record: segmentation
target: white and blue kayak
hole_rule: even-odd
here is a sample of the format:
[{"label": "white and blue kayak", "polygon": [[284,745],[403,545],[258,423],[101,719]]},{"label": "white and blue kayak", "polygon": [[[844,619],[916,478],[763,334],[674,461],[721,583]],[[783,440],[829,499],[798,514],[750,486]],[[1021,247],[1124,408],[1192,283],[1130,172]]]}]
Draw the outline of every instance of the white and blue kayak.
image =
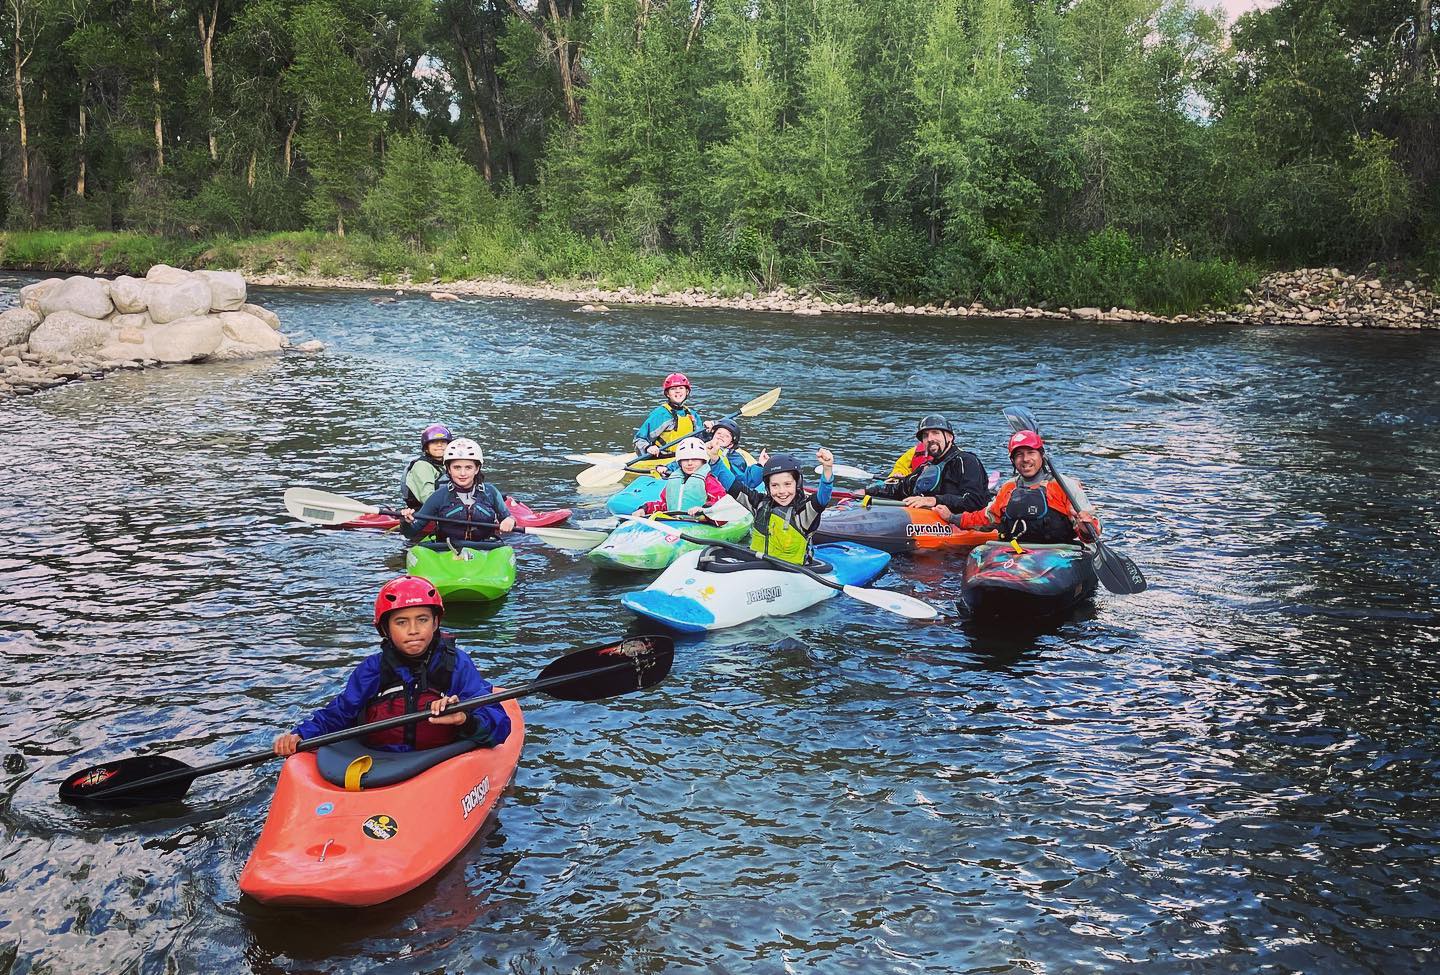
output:
[{"label": "white and blue kayak", "polygon": [[[679,631],[697,633],[734,626],[762,617],[790,615],[836,595],[837,591],[800,573],[770,567],[765,563],[712,548],[683,553],[646,589],[624,595],[621,602],[628,610]],[[891,554],[849,541],[816,546],[814,556],[822,564],[809,566],[839,585],[864,586],[886,571]]]}]

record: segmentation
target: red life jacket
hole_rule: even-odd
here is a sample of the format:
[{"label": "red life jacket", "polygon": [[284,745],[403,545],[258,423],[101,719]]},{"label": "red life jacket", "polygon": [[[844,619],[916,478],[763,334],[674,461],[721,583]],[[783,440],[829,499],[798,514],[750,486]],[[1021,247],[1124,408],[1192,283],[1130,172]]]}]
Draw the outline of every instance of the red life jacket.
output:
[{"label": "red life jacket", "polygon": [[[401,715],[428,711],[433,702],[448,695],[456,664],[456,649],[453,639],[447,634],[441,634],[420,667],[406,665],[412,674],[419,670],[416,683],[407,684],[400,678],[393,661],[399,655],[387,644],[382,656],[379,691],[366,705],[363,721],[367,723]],[[412,750],[421,750],[454,743],[459,737],[460,725],[439,725],[422,721],[369,734],[363,740],[370,746],[407,746]]]}]

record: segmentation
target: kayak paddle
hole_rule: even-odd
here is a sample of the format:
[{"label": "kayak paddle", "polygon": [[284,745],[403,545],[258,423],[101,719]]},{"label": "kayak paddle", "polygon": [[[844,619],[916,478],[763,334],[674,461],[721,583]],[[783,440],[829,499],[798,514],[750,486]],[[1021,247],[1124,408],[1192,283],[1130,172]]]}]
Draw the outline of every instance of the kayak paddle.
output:
[{"label": "kayak paddle", "polygon": [[704,546],[717,546],[740,552],[752,558],[769,562],[784,570],[803,574],[822,584],[870,605],[910,619],[921,620],[936,619],[939,614],[934,607],[917,598],[893,591],[840,584],[802,565],[785,561],[772,556],[759,554],[747,547],[733,543],[690,535],[672,528],[663,523],[657,523],[636,515],[625,515],[622,520],[635,521],[653,529],[677,536],[690,542]]},{"label": "kayak paddle", "polygon": [[[616,455],[598,462],[577,475],[576,480],[581,487],[597,487],[617,482],[623,479],[630,464],[648,459],[646,455]],[[748,402],[734,412],[724,416],[719,419],[753,418],[765,412],[775,405],[781,395],[782,387],[777,387]],[[650,443],[657,443],[668,431],[657,435]]]},{"label": "kayak paddle", "polygon": [[[445,713],[465,712],[539,692],[560,700],[595,701],[653,687],[668,675],[673,661],[673,642],[664,636],[647,636],[581,649],[553,661],[541,671],[536,680],[519,687],[463,701],[447,709]],[[111,803],[119,805],[139,805],[179,800],[187,793],[193,780],[202,776],[262,763],[279,756],[269,749],[193,768],[163,754],[126,758],[82,770],[67,777],[59,789],[59,799],[70,804]],[[303,740],[297,745],[297,751],[313,751],[325,745],[358,738],[377,732],[429,719],[429,710],[398,716]]]},{"label": "kayak paddle", "polygon": [[[1111,548],[1098,538],[1091,543],[1098,578],[1108,591],[1119,594],[1135,594],[1145,591],[1148,585],[1141,571],[1131,559]],[[1025,430],[1040,434],[1036,418],[1024,406],[1006,406],[1003,412],[1013,432]],[[1047,448],[1042,454],[1046,468],[1050,474],[1060,485],[1073,510],[1080,510],[1073,493],[1058,472],[1051,458],[1051,451]]]},{"label": "kayak paddle", "polygon": [[[283,496],[287,511],[299,520],[312,524],[331,526],[349,521],[357,514],[379,514],[400,518],[400,513],[336,494],[305,488],[289,488]],[[535,536],[563,548],[579,547],[582,551],[599,543],[592,539],[593,533],[567,529],[518,526],[513,531]],[[497,523],[472,522],[461,519],[427,518],[428,521],[468,525],[474,527],[499,528]]]},{"label": "kayak paddle", "polygon": [[[842,477],[870,481],[875,478],[871,473],[860,468],[848,465],[834,464],[832,468],[834,477]],[[817,465],[814,470],[816,474],[823,474],[823,466]]]}]

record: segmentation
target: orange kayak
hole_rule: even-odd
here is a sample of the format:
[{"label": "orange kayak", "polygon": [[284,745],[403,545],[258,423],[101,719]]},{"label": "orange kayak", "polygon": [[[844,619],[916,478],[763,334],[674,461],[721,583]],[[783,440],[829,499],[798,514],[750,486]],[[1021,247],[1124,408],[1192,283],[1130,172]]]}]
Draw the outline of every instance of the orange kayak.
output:
[{"label": "orange kayak", "polygon": [[861,506],[847,501],[824,511],[814,537],[816,542],[851,541],[892,553],[953,552],[960,554],[974,547],[997,539],[997,533],[966,530],[948,524],[931,509],[896,506]]},{"label": "orange kayak", "polygon": [[[463,743],[419,752],[398,753],[369,750],[360,742],[347,742],[291,756],[284,763],[266,822],[239,879],[240,890],[263,903],[286,905],[369,906],[389,900],[423,884],[463,850],[485,822],[514,775],[524,740],[523,718],[517,702],[504,702],[512,727],[508,739],[496,748],[464,748]],[[332,782],[359,771],[367,755],[373,762],[354,792]],[[372,781],[383,783],[427,763],[431,766],[391,784],[366,785]]]}]

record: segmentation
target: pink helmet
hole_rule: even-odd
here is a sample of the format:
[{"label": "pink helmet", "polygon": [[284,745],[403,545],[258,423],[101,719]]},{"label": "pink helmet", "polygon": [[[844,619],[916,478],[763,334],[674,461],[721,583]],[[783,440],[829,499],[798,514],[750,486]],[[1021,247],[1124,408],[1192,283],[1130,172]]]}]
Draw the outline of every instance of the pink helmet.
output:
[{"label": "pink helmet", "polygon": [[1028,430],[1022,430],[1013,434],[1008,443],[1008,452],[1012,456],[1017,449],[1024,448],[1030,448],[1040,451],[1044,451],[1044,442],[1038,433]]},{"label": "pink helmet", "polygon": [[671,387],[682,386],[688,389],[692,388],[690,382],[685,374],[677,372],[669,375],[664,379],[662,386],[662,392],[667,392]]},{"label": "pink helmet", "polygon": [[383,628],[383,620],[386,614],[395,610],[420,606],[435,608],[437,615],[443,616],[444,610],[442,598],[432,583],[423,578],[407,575],[388,581],[381,589],[376,598],[374,618],[375,627],[382,637],[387,636]]}]

